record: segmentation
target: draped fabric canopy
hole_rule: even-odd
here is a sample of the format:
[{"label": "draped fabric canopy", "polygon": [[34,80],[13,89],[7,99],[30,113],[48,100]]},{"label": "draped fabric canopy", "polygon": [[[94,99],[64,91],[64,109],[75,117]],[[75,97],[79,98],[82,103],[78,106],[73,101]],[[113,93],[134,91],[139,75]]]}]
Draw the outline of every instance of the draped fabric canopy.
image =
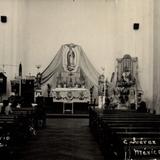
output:
[{"label": "draped fabric canopy", "polygon": [[[80,79],[81,81],[82,77],[85,82],[85,87],[89,89],[93,86],[94,86],[94,95],[97,95],[98,89],[98,78],[100,74],[98,73],[87,57],[81,46],[73,44],[65,44],[61,46],[61,47],[54,58],[44,71],[41,74],[41,84],[43,97],[47,95],[47,87],[48,83],[50,85],[52,89],[57,87],[57,82],[59,75],[64,75],[67,73],[65,65],[65,60],[66,56],[70,50],[74,51],[74,53],[77,57],[76,62],[77,69],[75,66],[75,71],[73,70],[72,74],[76,74],[77,71],[80,75]],[[71,71],[69,71],[68,76],[70,72]],[[68,78],[70,77],[66,77],[66,79]]]}]

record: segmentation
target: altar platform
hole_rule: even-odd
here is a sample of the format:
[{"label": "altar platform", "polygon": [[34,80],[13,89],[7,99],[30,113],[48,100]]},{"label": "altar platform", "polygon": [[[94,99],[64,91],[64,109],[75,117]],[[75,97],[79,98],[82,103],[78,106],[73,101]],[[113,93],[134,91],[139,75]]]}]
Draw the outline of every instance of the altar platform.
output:
[{"label": "altar platform", "polygon": [[89,114],[50,114],[52,113],[48,114],[47,115],[46,114],[47,118],[84,118],[82,119],[87,118],[88,119],[89,118]]}]

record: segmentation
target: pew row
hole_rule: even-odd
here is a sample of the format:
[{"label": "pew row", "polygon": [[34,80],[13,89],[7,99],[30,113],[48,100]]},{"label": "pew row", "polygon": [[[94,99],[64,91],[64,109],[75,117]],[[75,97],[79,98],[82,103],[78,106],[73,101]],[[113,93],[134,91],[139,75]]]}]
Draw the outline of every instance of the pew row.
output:
[{"label": "pew row", "polygon": [[113,111],[109,110],[103,111],[98,109],[90,108],[89,113],[89,125],[94,136],[99,144],[104,155],[105,159],[126,160],[143,160],[143,159],[147,160],[156,159],[156,158],[160,159],[160,115],[155,115],[148,113],[139,113],[132,111]]},{"label": "pew row", "polygon": [[8,153],[8,155],[16,151],[17,146],[23,144],[30,138],[34,136],[36,132],[35,131],[34,127],[35,121],[35,117],[36,113],[34,109],[32,108],[23,108],[19,109],[13,109],[13,113],[9,115],[5,115],[1,114],[0,117],[0,153],[1,155],[5,154],[5,157]]}]

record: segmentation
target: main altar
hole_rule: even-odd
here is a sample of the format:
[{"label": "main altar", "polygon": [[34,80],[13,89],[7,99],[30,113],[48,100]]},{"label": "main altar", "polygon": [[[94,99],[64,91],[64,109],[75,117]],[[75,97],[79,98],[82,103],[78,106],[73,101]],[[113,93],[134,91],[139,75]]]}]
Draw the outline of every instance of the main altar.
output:
[{"label": "main altar", "polygon": [[[57,106],[60,108],[63,103],[63,113],[66,113],[66,111],[71,111],[71,113],[74,113],[76,106],[77,105],[79,109],[83,108],[87,108],[88,111],[88,103],[90,103],[93,98],[97,97],[98,91],[98,80],[99,74],[90,62],[84,52],[81,46],[70,43],[72,44],[66,44],[62,45],[62,46],[52,61],[47,67],[40,75],[39,79],[41,80],[36,82],[40,82],[40,84],[42,92],[42,96],[44,97],[48,97],[52,98],[54,104],[53,107]],[[92,93],[90,96],[91,87],[92,89]],[[94,92],[93,90],[94,87]]]}]

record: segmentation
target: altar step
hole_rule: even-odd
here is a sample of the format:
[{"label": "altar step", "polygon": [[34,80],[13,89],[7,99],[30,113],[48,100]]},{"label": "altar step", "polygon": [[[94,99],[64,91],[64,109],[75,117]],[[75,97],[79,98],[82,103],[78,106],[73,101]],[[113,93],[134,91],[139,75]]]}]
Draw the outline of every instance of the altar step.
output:
[{"label": "altar step", "polygon": [[89,114],[47,114],[47,118],[89,118]]}]

